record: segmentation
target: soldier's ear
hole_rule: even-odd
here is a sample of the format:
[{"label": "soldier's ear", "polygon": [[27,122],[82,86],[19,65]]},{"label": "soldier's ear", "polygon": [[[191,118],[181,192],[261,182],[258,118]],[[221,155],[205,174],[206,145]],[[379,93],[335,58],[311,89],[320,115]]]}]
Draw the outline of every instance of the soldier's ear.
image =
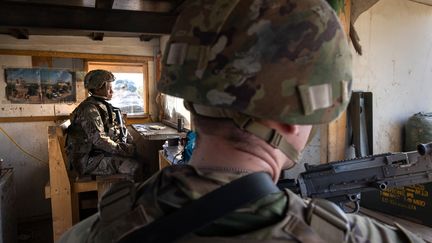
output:
[{"label": "soldier's ear", "polygon": [[279,125],[278,129],[281,133],[294,135],[298,135],[300,130],[299,127],[300,127],[299,125],[283,124],[279,123],[278,125]]},{"label": "soldier's ear", "polygon": [[276,130],[282,134],[287,135],[297,135],[299,132],[300,125],[298,125],[284,124],[279,122],[267,120],[261,120],[260,122],[265,125]]}]

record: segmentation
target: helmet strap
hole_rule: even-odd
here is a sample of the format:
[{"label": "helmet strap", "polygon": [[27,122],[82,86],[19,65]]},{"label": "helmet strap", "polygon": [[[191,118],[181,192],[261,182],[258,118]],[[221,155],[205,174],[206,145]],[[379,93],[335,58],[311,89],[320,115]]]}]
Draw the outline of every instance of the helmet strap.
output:
[{"label": "helmet strap", "polygon": [[266,126],[256,121],[252,118],[248,116],[238,113],[239,115],[236,117],[231,117],[236,125],[241,129],[253,134],[266,142],[273,147],[278,149],[284,153],[287,157],[297,164],[301,158],[301,154],[295,149],[293,145],[288,142],[282,135],[274,129]]},{"label": "helmet strap", "polygon": [[309,135],[308,139],[306,143],[306,145],[310,144],[310,143],[315,136],[319,129],[319,125],[315,124],[311,126],[313,127],[312,128]]},{"label": "helmet strap", "polygon": [[215,118],[228,118],[232,119],[237,126],[241,129],[253,134],[267,143],[273,147],[278,149],[283,152],[286,156],[294,162],[298,163],[302,155],[295,149],[293,145],[288,142],[282,135],[274,129],[266,126],[258,122],[253,118],[247,115],[234,111],[226,109],[214,107],[205,106],[191,103],[192,102],[185,102],[185,107],[189,110],[194,114],[198,114],[203,116]]}]

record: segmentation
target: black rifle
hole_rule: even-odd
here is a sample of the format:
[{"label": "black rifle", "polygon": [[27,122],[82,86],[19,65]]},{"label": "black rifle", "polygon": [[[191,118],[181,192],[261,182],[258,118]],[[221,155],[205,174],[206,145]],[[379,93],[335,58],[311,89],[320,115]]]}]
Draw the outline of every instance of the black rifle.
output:
[{"label": "black rifle", "polygon": [[121,112],[119,108],[113,107],[113,110],[116,115],[116,119],[120,127],[120,130],[121,142],[126,143],[127,141],[128,131],[125,124],[124,125],[123,118]]},{"label": "black rifle", "polygon": [[[372,190],[382,190],[392,187],[398,187],[432,182],[432,143],[426,144],[418,144],[417,151],[396,153],[387,153],[340,161],[332,162],[326,164],[316,165],[311,165],[305,164],[306,171],[301,173],[297,179],[287,179],[282,176],[278,183],[279,188],[287,188],[298,194],[303,198],[323,198],[334,202],[347,212],[355,212],[359,211],[360,193]],[[354,203],[354,207],[349,205]]]}]

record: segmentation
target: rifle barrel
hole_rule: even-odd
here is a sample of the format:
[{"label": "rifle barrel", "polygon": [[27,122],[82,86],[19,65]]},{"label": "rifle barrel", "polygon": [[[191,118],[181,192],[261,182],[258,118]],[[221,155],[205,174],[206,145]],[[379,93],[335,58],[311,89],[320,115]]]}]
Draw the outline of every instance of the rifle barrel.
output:
[{"label": "rifle barrel", "polygon": [[418,144],[417,146],[417,150],[419,154],[423,156],[423,155],[430,154],[432,153],[432,142],[424,144]]}]

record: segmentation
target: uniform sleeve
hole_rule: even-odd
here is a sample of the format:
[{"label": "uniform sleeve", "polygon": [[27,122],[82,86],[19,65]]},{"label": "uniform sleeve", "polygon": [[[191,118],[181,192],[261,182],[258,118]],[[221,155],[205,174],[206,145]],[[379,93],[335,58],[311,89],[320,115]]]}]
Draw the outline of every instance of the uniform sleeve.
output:
[{"label": "uniform sleeve", "polygon": [[74,243],[87,242],[87,240],[89,236],[91,227],[95,222],[99,216],[96,214],[89,217],[75,225],[63,234],[61,237],[57,242],[60,243]]},{"label": "uniform sleeve", "polygon": [[409,231],[398,225],[396,226],[391,226],[380,223],[370,218],[357,215],[353,214],[348,214],[349,219],[353,228],[352,232],[353,242],[386,242],[390,243],[407,242],[416,242],[416,243],[426,242],[413,233]]},{"label": "uniform sleeve", "polygon": [[84,107],[81,113],[80,122],[82,127],[88,138],[96,148],[107,152],[112,154],[116,154],[124,156],[133,156],[133,145],[124,143],[118,143],[113,140],[105,133],[103,121],[101,116],[97,108],[92,105],[90,106]]}]

